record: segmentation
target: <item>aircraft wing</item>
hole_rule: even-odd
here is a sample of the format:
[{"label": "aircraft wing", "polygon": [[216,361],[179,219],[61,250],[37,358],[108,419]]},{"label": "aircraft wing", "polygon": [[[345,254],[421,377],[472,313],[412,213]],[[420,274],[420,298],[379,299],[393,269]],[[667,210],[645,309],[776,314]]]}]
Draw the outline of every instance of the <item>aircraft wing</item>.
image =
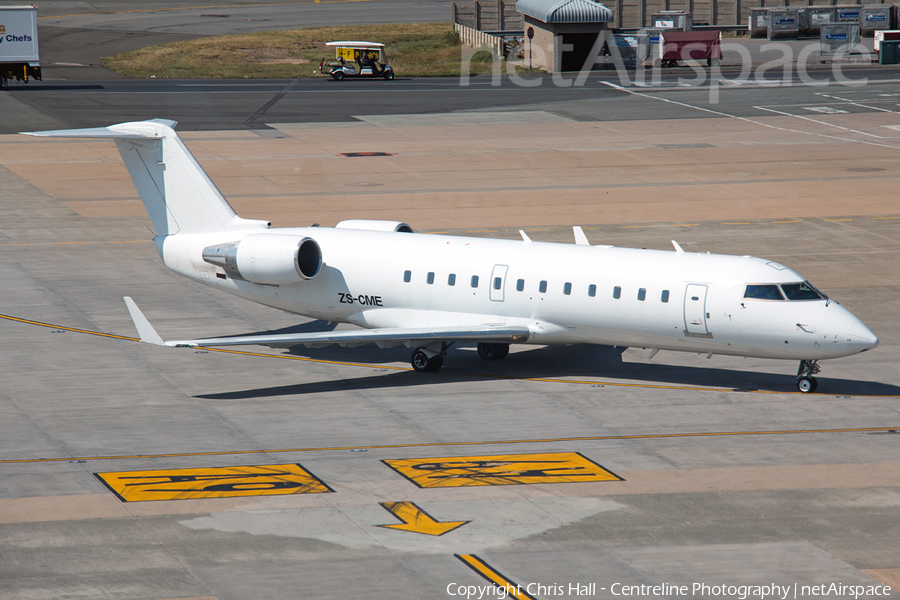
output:
[{"label": "aircraft wing", "polygon": [[501,324],[452,327],[434,327],[367,329],[308,333],[240,336],[186,340],[163,340],[130,297],[124,298],[142,342],[169,347],[205,347],[244,345],[266,345],[276,347],[287,347],[300,344],[311,346],[323,346],[331,344],[358,345],[373,342],[381,346],[391,346],[406,342],[419,342],[424,343],[437,341],[510,343],[527,341],[532,333],[527,327]]}]

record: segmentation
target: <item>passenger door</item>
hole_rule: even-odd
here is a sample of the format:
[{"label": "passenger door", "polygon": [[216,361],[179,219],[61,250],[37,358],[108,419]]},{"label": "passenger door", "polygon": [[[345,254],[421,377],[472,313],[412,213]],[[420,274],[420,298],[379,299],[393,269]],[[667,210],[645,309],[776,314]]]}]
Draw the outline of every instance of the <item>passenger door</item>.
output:
[{"label": "passenger door", "polygon": [[703,284],[688,284],[686,289],[684,303],[684,315],[686,332],[691,335],[705,336],[709,334],[706,322],[706,299],[708,286]]}]

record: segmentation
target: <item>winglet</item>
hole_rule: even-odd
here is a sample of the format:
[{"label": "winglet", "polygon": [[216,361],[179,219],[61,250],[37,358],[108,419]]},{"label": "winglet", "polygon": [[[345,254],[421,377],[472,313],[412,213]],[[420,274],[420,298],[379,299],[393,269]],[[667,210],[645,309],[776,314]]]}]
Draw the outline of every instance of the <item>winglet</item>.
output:
[{"label": "winglet", "polygon": [[585,234],[580,226],[574,226],[573,229],[575,240],[576,245],[585,245],[589,246],[590,244]]},{"label": "winglet", "polygon": [[522,236],[523,240],[526,244],[531,243],[532,241],[529,237],[523,230],[519,230],[520,235]]},{"label": "winglet", "polygon": [[124,300],[140,337],[140,341],[143,342],[161,346],[167,345],[158,334],[153,327],[140,310],[134,301],[129,297],[124,297]]},{"label": "winglet", "polygon": [[676,253],[684,253],[684,251],[680,245],[674,240],[672,240],[672,243],[675,249]]}]

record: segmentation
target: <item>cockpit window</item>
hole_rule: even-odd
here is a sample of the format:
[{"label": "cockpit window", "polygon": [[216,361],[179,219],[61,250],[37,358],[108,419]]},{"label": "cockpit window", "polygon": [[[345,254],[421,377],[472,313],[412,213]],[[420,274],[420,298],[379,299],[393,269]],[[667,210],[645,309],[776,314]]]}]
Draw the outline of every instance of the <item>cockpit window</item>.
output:
[{"label": "cockpit window", "polygon": [[747,299],[770,300],[784,300],[784,299],[777,285],[766,285],[748,284],[745,289],[744,298]]},{"label": "cockpit window", "polygon": [[805,281],[801,283],[797,283],[781,284],[781,287],[788,300],[820,300],[825,299],[824,296],[813,287]]}]

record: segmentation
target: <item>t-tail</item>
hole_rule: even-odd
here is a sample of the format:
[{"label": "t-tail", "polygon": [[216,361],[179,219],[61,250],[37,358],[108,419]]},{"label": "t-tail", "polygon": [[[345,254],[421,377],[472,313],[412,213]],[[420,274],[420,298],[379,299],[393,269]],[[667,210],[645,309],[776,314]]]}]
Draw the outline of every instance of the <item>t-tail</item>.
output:
[{"label": "t-tail", "polygon": [[174,130],[177,122],[163,119],[118,124],[107,127],[35,132],[23,132],[29,135],[47,137],[113,139],[150,217],[157,235],[166,236],[182,233],[197,233],[269,227],[268,222],[242,219],[236,213],[202,168]]}]

